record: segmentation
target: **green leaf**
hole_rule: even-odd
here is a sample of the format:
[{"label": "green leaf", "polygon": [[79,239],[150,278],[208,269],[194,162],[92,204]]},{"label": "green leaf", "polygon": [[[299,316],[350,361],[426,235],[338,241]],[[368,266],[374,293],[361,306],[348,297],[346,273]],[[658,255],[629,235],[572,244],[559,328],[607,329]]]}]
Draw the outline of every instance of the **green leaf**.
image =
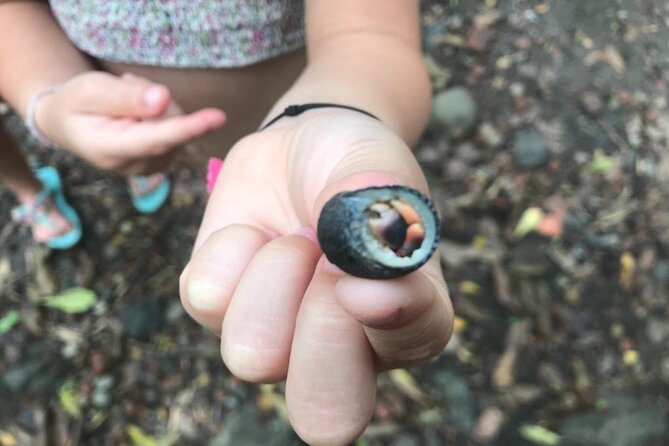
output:
[{"label": "green leaf", "polygon": [[95,430],[106,420],[108,416],[107,412],[103,410],[96,411],[94,414],[85,426],[87,430],[91,431]]},{"label": "green leaf", "polygon": [[157,446],[158,442],[157,439],[149,435],[145,434],[141,428],[135,425],[129,425],[127,429],[127,433],[130,438],[132,442],[135,446]]},{"label": "green leaf", "polygon": [[0,320],[0,335],[6,333],[12,329],[16,324],[20,322],[21,318],[21,313],[16,310],[9,310]]},{"label": "green leaf", "polygon": [[67,313],[80,313],[88,311],[93,307],[97,300],[97,295],[91,290],[81,287],[77,287],[65,291],[59,294],[46,297],[43,303],[46,306],[50,308],[55,308]]},{"label": "green leaf", "polygon": [[529,233],[533,231],[538,227],[542,220],[544,216],[543,210],[537,207],[532,207],[525,210],[520,219],[514,231],[513,236],[516,238],[521,238]]},{"label": "green leaf", "polygon": [[592,161],[589,165],[588,168],[591,172],[601,174],[605,174],[611,171],[614,165],[614,161],[613,158],[601,153],[596,153]]},{"label": "green leaf", "polygon": [[79,404],[79,396],[75,390],[72,382],[68,381],[62,385],[58,392],[60,404],[64,411],[69,415],[78,420],[82,418],[82,412],[81,408]]},{"label": "green leaf", "polygon": [[559,444],[561,438],[558,434],[539,425],[523,425],[520,429],[520,435],[528,441],[541,446],[555,446]]},{"label": "green leaf", "polygon": [[178,440],[178,436],[173,433],[161,438],[154,437],[147,434],[139,427],[135,425],[129,425],[126,431],[134,446],[171,446]]}]

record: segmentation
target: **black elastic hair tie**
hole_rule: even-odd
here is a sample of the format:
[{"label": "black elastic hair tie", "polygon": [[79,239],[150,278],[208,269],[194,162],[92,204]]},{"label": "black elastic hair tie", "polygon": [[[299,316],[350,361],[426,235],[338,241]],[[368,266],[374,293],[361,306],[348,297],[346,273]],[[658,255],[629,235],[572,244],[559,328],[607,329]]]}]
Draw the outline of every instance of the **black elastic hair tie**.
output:
[{"label": "black elastic hair tie", "polygon": [[381,120],[378,117],[364,110],[354,107],[345,105],[328,103],[308,103],[306,104],[291,105],[285,108],[283,112],[271,120],[259,130],[263,130],[276,122],[283,117],[292,117],[297,116],[308,110],[319,108],[340,108],[355,111],[364,114],[377,120]]}]

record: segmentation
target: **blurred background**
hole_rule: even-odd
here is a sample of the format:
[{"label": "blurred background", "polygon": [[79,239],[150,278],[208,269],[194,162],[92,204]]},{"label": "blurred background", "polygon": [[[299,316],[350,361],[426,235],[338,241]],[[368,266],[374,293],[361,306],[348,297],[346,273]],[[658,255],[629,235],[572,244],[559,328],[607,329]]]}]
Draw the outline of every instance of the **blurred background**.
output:
[{"label": "blurred background", "polygon": [[[432,122],[416,152],[426,172],[443,219],[443,236],[440,249],[457,316],[454,336],[443,354],[425,366],[381,374],[374,420],[356,445],[523,445],[656,446],[669,444],[669,113],[666,102],[669,73],[669,4],[661,0],[529,1],[519,0],[435,0],[422,2],[425,60],[431,74],[435,93]],[[34,244],[29,232],[8,220],[15,198],[4,188],[0,193],[0,445],[301,445],[287,423],[281,385],[255,386],[238,381],[222,366],[217,339],[196,325],[181,308],[177,293],[178,276],[189,255],[206,201],[203,163],[182,164],[173,170],[174,188],[170,204],[152,217],[138,216],[129,202],[124,181],[88,166],[62,151],[38,149],[12,111],[0,105],[1,116],[20,140],[33,165],[54,165],[62,173],[69,198],[85,222],[85,239],[76,249],[52,253]]]}]

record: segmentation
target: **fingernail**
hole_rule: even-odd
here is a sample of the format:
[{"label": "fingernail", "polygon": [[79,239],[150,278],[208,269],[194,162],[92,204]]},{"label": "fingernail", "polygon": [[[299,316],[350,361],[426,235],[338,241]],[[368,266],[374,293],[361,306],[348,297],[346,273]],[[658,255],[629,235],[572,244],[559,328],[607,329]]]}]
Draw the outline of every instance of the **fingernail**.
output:
[{"label": "fingernail", "polygon": [[188,301],[194,309],[201,311],[206,311],[215,308],[219,300],[220,288],[210,281],[200,280],[190,280],[187,285],[188,297]]},{"label": "fingernail", "polygon": [[144,95],[144,105],[151,107],[158,105],[163,99],[164,95],[164,87],[158,85],[154,85],[147,90]]},{"label": "fingernail", "polygon": [[317,245],[318,245],[318,240],[317,235],[315,229],[309,226],[305,226],[293,233],[297,235],[304,237],[308,239]]},{"label": "fingernail", "polygon": [[207,191],[210,195],[213,190],[217,179],[221,169],[223,165],[223,160],[215,157],[211,157],[208,162],[207,175]]}]

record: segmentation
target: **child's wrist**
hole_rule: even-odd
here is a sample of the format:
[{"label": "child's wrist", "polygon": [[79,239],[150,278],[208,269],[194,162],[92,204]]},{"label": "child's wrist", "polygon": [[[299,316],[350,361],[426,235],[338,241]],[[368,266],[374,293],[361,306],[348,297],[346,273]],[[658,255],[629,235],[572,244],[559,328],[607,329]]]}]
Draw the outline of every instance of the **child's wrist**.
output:
[{"label": "child's wrist", "polygon": [[42,111],[43,107],[46,97],[51,95],[57,91],[60,87],[60,84],[46,86],[40,89],[33,94],[29,102],[26,115],[25,124],[32,137],[44,146],[50,146],[55,144],[43,133],[43,126],[38,125],[38,122],[43,122],[42,114],[38,112]]},{"label": "child's wrist", "polygon": [[293,104],[285,107],[283,111],[275,116],[262,126],[260,130],[263,130],[278,121],[284,118],[288,118],[298,116],[307,111],[317,109],[329,108],[350,110],[370,117],[379,121],[379,118],[373,114],[365,110],[348,105],[342,104],[314,102],[315,103]]}]

